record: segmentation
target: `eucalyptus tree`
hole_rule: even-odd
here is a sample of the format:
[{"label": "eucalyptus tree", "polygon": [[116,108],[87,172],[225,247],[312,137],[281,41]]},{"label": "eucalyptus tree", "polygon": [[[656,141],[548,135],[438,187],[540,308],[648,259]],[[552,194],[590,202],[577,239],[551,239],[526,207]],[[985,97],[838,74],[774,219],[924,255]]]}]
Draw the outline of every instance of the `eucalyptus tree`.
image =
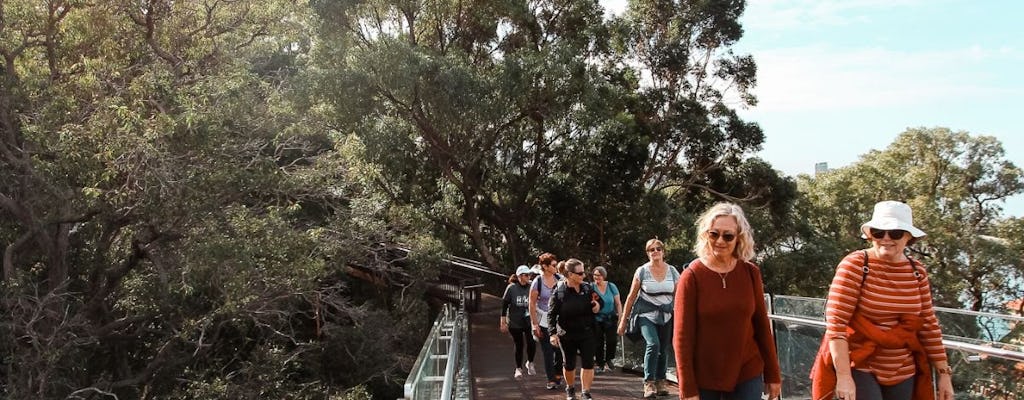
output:
[{"label": "eucalyptus tree", "polygon": [[537,189],[558,164],[574,161],[573,143],[593,133],[603,94],[612,93],[603,87],[593,59],[606,49],[601,11],[593,1],[480,1],[469,6],[458,2],[426,1],[325,1],[315,4],[321,19],[320,41],[314,60],[322,77],[323,99],[335,108],[336,129],[354,132],[365,142],[371,159],[383,166],[380,184],[398,201],[423,207],[441,230],[457,233],[450,246],[457,250],[460,237],[493,268],[501,268],[503,255],[523,256],[528,249],[523,242],[523,227],[530,222],[537,203]]},{"label": "eucalyptus tree", "polygon": [[[379,182],[398,203],[415,205],[427,211],[453,251],[478,253],[487,265],[497,269],[524,261],[532,249],[559,250],[604,262],[617,256],[607,249],[656,235],[682,237],[694,211],[713,199],[740,200],[775,211],[787,208],[793,185],[778,176],[765,162],[747,162],[765,139],[757,126],[738,119],[728,96],[738,96],[740,106],[755,104],[747,90],[754,84],[754,66],[750,56],[735,57],[727,50],[742,34],[737,21],[744,2],[713,4],[688,0],[677,6],[652,2],[631,2],[626,17],[607,21],[594,1],[480,1],[469,7],[457,2],[425,1],[323,1],[315,4],[321,23],[314,59],[324,102],[333,109],[332,128],[357,134],[365,143],[372,160],[383,167]],[[637,249],[627,259],[643,258]]]},{"label": "eucalyptus tree", "polygon": [[1024,192],[1024,173],[1005,157],[1005,152],[997,139],[989,136],[976,136],[943,128],[915,128],[903,132],[885,150],[872,150],[853,165],[800,181],[806,204],[798,217],[807,221],[813,229],[803,242],[833,242],[832,248],[840,249],[832,263],[837,262],[844,252],[863,246],[859,234],[860,224],[870,218],[872,206],[877,201],[892,199],[906,202],[913,208],[915,224],[929,234],[911,250],[928,265],[938,304],[975,310],[1000,310],[1019,294],[1019,285],[1024,274],[1018,251],[1021,239],[1009,233],[1014,225],[1003,217],[1001,205],[1007,198]]},{"label": "eucalyptus tree", "polygon": [[[238,2],[206,1],[7,1],[0,2],[0,238],[3,247],[2,396],[13,398],[54,398],[98,396],[137,398],[307,397],[324,392],[329,382],[315,362],[326,347],[314,341],[318,334],[336,333],[358,316],[377,315],[372,308],[356,310],[339,284],[323,285],[338,255],[321,241],[342,229],[354,246],[386,235],[378,200],[362,192],[350,160],[317,157],[336,145],[298,112],[290,99],[295,76],[309,42],[304,33],[305,3],[292,1]],[[367,371],[391,380],[395,359]],[[384,340],[377,354],[391,354],[394,341]],[[329,174],[313,168],[317,165],[337,168]],[[330,182],[326,185],[306,186],[306,182]]]}]

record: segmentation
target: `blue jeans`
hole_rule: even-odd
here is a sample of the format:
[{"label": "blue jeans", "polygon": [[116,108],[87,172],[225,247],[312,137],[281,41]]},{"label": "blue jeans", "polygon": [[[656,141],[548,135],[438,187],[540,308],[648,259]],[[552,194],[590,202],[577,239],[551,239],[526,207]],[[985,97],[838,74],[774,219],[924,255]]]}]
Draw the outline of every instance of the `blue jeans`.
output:
[{"label": "blue jeans", "polygon": [[763,377],[760,375],[757,377],[738,383],[731,392],[719,391],[713,390],[699,389],[699,394],[700,400],[721,400],[725,399],[734,400],[758,400],[762,399],[762,393],[764,388]]},{"label": "blue jeans", "polygon": [[659,326],[647,318],[640,317],[638,322],[642,336],[645,342],[644,363],[644,380],[649,381],[662,380],[666,379],[667,361],[671,355],[672,333],[672,322],[670,321]]},{"label": "blue jeans", "polygon": [[855,383],[857,400],[908,400],[912,398],[915,379],[913,376],[897,384],[888,386],[880,384],[872,373],[852,369],[851,373]]},{"label": "blue jeans", "polygon": [[550,337],[547,331],[547,328],[541,327],[542,337],[536,338],[540,345],[542,354],[544,361],[544,368],[547,379],[550,382],[556,380],[556,376],[562,376],[562,357],[560,349],[556,351],[550,342]]}]

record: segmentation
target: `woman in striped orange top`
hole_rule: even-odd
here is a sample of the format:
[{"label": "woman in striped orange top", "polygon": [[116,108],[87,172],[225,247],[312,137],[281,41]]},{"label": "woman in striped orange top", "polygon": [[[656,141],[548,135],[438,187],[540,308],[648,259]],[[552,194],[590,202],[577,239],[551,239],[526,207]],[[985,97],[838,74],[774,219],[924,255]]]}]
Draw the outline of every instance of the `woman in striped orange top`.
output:
[{"label": "woman in striped orange top", "polygon": [[[929,282],[920,263],[905,255],[905,248],[926,234],[912,225],[912,209],[906,204],[895,201],[883,201],[875,205],[873,218],[861,226],[863,235],[871,244],[870,248],[850,253],[840,262],[830,286],[826,308],[826,333],[819,361],[834,366],[834,370],[815,365],[814,399],[837,397],[846,400],[894,400],[929,399],[934,395],[931,383],[931,367],[938,373],[938,400],[953,400],[950,368],[942,341],[941,330],[934,312]],[[822,377],[822,371],[834,372],[828,380]]]}]

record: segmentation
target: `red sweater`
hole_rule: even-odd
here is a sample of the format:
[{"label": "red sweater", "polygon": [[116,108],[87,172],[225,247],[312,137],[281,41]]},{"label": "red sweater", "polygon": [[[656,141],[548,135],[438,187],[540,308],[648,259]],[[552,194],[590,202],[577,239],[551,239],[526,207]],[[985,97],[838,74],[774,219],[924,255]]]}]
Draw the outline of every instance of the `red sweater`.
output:
[{"label": "red sweater", "polygon": [[698,395],[698,389],[733,391],[737,384],[763,374],[765,383],[781,383],[781,374],[764,298],[763,281],[758,267],[748,262],[741,262],[724,277],[703,265],[699,259],[693,261],[682,273],[676,289],[673,339],[681,398]]}]

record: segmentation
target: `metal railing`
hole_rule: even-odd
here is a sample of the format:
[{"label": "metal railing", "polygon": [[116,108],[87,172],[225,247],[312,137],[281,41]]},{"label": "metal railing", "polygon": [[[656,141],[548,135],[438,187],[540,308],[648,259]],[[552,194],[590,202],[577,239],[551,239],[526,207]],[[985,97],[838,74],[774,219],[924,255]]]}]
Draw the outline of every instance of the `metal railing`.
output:
[{"label": "metal railing", "polygon": [[[1019,331],[1024,325],[1024,317],[944,308],[935,308],[943,329],[943,342],[955,371],[954,382],[959,398],[991,398],[1024,400],[1024,355],[1024,337]],[[769,311],[783,376],[783,399],[805,399],[810,397],[810,383],[809,372],[824,334],[824,311],[825,299],[793,296],[765,296]],[[623,340],[615,364],[634,371],[642,370],[644,345],[642,341],[634,342]],[[670,358],[668,380],[675,382],[674,358]]]},{"label": "metal railing", "polygon": [[404,400],[435,400],[439,399],[450,400],[457,391],[458,380],[456,375],[461,365],[464,361],[466,326],[466,317],[463,307],[457,307],[451,304],[445,304],[441,312],[435,321],[427,338],[404,386]]}]

